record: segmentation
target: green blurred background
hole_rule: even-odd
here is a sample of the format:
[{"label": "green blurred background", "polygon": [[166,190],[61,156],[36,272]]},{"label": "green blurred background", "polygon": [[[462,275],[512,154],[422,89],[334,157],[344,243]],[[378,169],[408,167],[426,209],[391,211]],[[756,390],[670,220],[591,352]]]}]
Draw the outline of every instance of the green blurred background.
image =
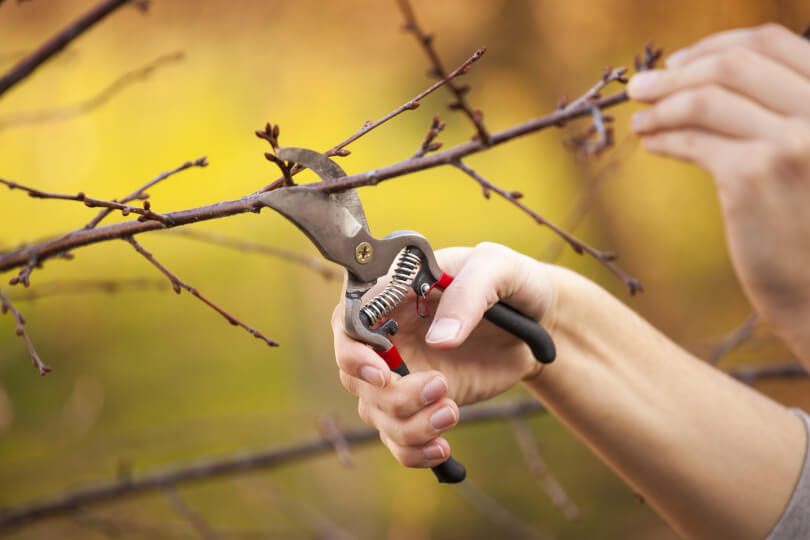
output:
[{"label": "green blurred background", "polygon": [[[10,316],[0,317],[0,506],[14,506],[83,485],[112,480],[123,462],[137,473],[200,457],[289,444],[316,436],[318,419],[328,413],[343,427],[358,426],[354,399],[338,384],[328,321],[341,285],[289,262],[153,232],[139,239],[167,267],[237,316],[281,342],[280,349],[267,348],[184,292],[176,297],[169,289],[56,296],[17,303],[40,355],[55,371],[38,378]],[[128,86],[100,109],[63,121],[0,129],[0,176],[43,189],[111,198],[123,196],[161,171],[206,154],[211,166],[184,172],[150,191],[155,210],[168,211],[237,198],[267,184],[278,173],[262,156],[267,146],[252,134],[268,120],[281,125],[281,144],[326,149],[428,87],[426,58],[413,37],[401,31],[402,18],[393,1],[320,2],[315,0],[244,2],[155,0],[147,13],[125,6],[0,99],[0,120],[18,112],[78,102],[95,94],[120,75],[173,51],[184,51],[186,60],[165,65],[148,78]],[[618,252],[622,267],[643,282],[647,292],[630,299],[620,281],[591,259],[564,250],[556,260],[601,283],[685,347],[702,356],[751,311],[730,269],[711,181],[695,168],[646,155],[626,133],[634,104],[615,108],[617,147],[592,164],[579,164],[561,143],[571,132],[548,130],[467,159],[469,164],[500,185],[523,192],[527,204],[553,221],[563,223],[586,185],[608,166],[577,235],[600,249]],[[810,6],[804,1],[509,1],[413,1],[421,26],[437,34],[436,45],[449,69],[483,46],[489,51],[464,80],[474,88],[469,96],[493,132],[551,111],[562,94],[574,97],[593,84],[606,65],[627,65],[648,39],[671,52],[711,32],[775,20],[799,31],[810,21]],[[179,488],[180,495],[223,537],[491,538],[515,535],[456,489],[437,485],[430,473],[401,469],[379,444],[356,451],[354,468],[342,468],[333,454],[284,468]],[[567,520],[527,470],[509,423],[459,429],[449,435],[454,451],[468,466],[474,484],[537,534],[561,538],[674,538],[667,526],[555,419],[545,416],[529,420],[546,462],[582,512],[580,520]],[[455,170],[443,167],[360,190],[373,234],[408,228],[425,234],[436,248],[494,241],[541,259],[553,251],[555,237],[500,199],[485,200],[474,182]],[[368,170],[413,155],[434,113],[439,112],[449,126],[438,138],[448,146],[468,139],[472,129],[463,116],[445,109],[450,96],[441,90],[405,115],[351,146],[352,155],[340,161],[348,172]],[[30,199],[21,192],[3,190],[0,200],[0,249],[80,227],[96,213],[76,203]],[[31,50],[91,6],[93,1],[5,2],[0,8],[0,69],[8,69],[21,51]],[[162,278],[123,241],[114,241],[77,250],[73,261],[52,260],[32,275],[32,289],[56,280]],[[90,514],[149,527],[123,527],[122,537],[194,537],[196,533],[158,493],[93,508]],[[189,229],[216,232],[317,256],[306,237],[281,217],[267,211],[199,224]],[[12,538],[102,538],[106,535],[67,516],[13,532]],[[762,330],[754,341],[722,362],[724,366],[786,360],[788,353]],[[763,383],[760,389],[791,405],[810,406],[805,382]],[[521,398],[519,388],[502,400]],[[12,299],[21,292],[2,286]]]}]

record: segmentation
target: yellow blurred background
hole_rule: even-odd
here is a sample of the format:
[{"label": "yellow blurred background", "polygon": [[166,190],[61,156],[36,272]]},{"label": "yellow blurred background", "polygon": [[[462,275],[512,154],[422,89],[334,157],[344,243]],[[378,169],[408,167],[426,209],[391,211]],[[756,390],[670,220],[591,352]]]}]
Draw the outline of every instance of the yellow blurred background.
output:
[{"label": "yellow blurred background", "polygon": [[[137,473],[197,458],[293,443],[316,436],[318,419],[328,413],[343,427],[359,426],[354,400],[337,381],[328,322],[341,285],[292,263],[155,231],[138,238],[163,264],[225,308],[282,344],[272,350],[225,321],[189,294],[174,295],[170,289],[66,295],[16,302],[38,351],[55,372],[38,378],[10,316],[0,317],[0,507],[15,506],[87,484],[112,480],[123,462]],[[98,109],[61,121],[0,128],[0,177],[47,190],[109,199],[124,196],[160,172],[205,154],[211,166],[188,170],[150,190],[153,208],[160,213],[233,199],[258,190],[278,175],[263,157],[267,145],[252,134],[268,121],[281,125],[281,144],[326,149],[428,87],[427,60],[412,36],[401,31],[402,19],[394,1],[154,1],[147,13],[124,6],[0,99],[0,122],[16,113],[76,103],[95,95],[116,78],[169,52],[184,51],[184,60],[163,65],[148,78],[132,83]],[[621,282],[596,262],[565,249],[557,260],[605,286],[685,347],[702,356],[751,311],[731,271],[710,178],[693,167],[646,155],[626,132],[634,104],[614,108],[618,146],[590,164],[579,164],[562,144],[571,131],[547,130],[469,158],[468,163],[499,185],[525,193],[524,202],[552,221],[563,224],[584,188],[605,165],[616,169],[605,175],[577,235],[599,249],[618,252],[620,266],[643,282],[646,292],[631,299]],[[554,110],[560,95],[574,97],[595,83],[605,65],[628,65],[649,39],[671,52],[711,32],[775,20],[799,31],[810,21],[810,5],[799,0],[641,1],[413,0],[416,13],[450,70],[484,45],[489,51],[464,80],[473,86],[469,98],[493,132]],[[512,530],[425,471],[402,470],[379,444],[356,451],[354,468],[343,468],[333,454],[279,469],[178,488],[180,495],[223,537],[489,538],[514,536]],[[545,460],[582,513],[580,520],[567,520],[527,470],[509,424],[459,428],[448,436],[475,485],[536,534],[559,538],[674,538],[664,523],[555,419],[543,415],[529,420]],[[397,229],[419,230],[437,248],[492,240],[541,259],[555,243],[554,236],[499,198],[484,199],[476,184],[456,170],[442,167],[360,190],[372,232],[379,237]],[[411,111],[350,146],[353,154],[339,162],[351,174],[412,156],[437,111],[448,126],[438,138],[448,147],[468,139],[473,130],[464,117],[445,108],[451,96],[440,90]],[[78,203],[31,199],[19,191],[2,190],[0,201],[0,250],[81,227],[97,212]],[[0,5],[0,70],[4,70],[93,5],[93,1],[32,1]],[[31,287],[66,279],[163,278],[125,242],[113,241],[76,250],[74,261],[53,260],[32,274]],[[317,256],[310,242],[282,217],[265,211],[189,226]],[[160,493],[93,508],[90,513],[152,526],[167,538],[195,537],[195,530],[176,515]],[[103,533],[66,516],[13,532],[11,538],[105,538]],[[723,361],[723,366],[785,360],[788,352],[765,335]],[[762,390],[791,405],[810,406],[804,382],[761,384]],[[3,274],[1,290],[13,298],[21,292],[4,285],[15,273]],[[123,537],[145,536],[133,527]],[[516,389],[504,401],[524,395]]]}]

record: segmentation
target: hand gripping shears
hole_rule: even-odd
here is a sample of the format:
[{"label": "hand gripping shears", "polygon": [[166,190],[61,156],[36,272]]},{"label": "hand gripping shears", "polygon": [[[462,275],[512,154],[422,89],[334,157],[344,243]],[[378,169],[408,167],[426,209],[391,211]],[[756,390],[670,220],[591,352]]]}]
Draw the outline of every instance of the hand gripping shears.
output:
[{"label": "hand gripping shears", "polygon": [[[270,191],[260,197],[261,202],[282,214],[306,234],[325,258],[343,266],[347,272],[344,313],[346,333],[353,338],[370,345],[394,372],[406,377],[409,372],[391,338],[398,329],[396,321],[387,317],[412,289],[417,295],[417,308],[422,316],[426,315],[427,296],[434,288],[443,290],[452,283],[453,277],[442,271],[426,238],[412,231],[397,231],[379,240],[371,236],[362,205],[354,188],[332,193],[300,185]],[[485,313],[486,319],[525,341],[539,363],[551,363],[555,357],[555,347],[547,331],[538,323],[500,301]],[[276,150],[277,158],[311,169],[326,182],[346,175],[340,166],[321,153],[304,148],[284,147]],[[452,483],[462,482],[466,474],[465,467],[451,457],[432,469],[439,482]],[[380,278],[388,273],[393,264],[392,279],[382,292],[370,300],[364,302],[363,297]]]}]

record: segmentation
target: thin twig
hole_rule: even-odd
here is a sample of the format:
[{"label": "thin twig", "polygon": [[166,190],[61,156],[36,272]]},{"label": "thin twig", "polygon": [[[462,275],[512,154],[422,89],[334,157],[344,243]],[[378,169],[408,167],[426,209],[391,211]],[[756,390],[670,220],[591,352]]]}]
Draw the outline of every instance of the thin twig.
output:
[{"label": "thin twig", "polygon": [[435,138],[445,127],[445,123],[441,121],[439,116],[437,113],[433,118],[430,126],[423,141],[414,156],[415,157],[421,157],[428,153],[436,151],[440,149],[443,143],[439,142],[433,142]]},{"label": "thin twig", "polygon": [[548,535],[534,528],[516,516],[512,512],[489,495],[469,478],[462,483],[457,485],[455,490],[464,497],[474,508],[494,525],[499,528],[505,533],[507,538],[548,539]]},{"label": "thin twig", "polygon": [[170,505],[179,516],[189,523],[199,536],[205,540],[218,540],[222,537],[214,530],[210,526],[202,517],[198,512],[194,511],[189,505],[177,492],[174,486],[164,486],[163,491],[164,495]]},{"label": "thin twig", "polygon": [[760,318],[756,312],[752,312],[739,325],[725,336],[713,349],[707,361],[712,365],[717,365],[724,356],[741,345],[753,335]]},{"label": "thin twig", "polygon": [[801,365],[794,362],[787,362],[787,363],[746,367],[736,367],[728,372],[734,378],[748,385],[752,385],[762,380],[775,379],[783,380],[786,379],[805,379],[809,376],[807,370]]},{"label": "thin twig", "polygon": [[[135,200],[143,200],[149,197],[146,191],[158,183],[184,170],[194,167],[205,167],[209,164],[206,157],[203,156],[193,161],[187,161],[175,168],[171,170],[163,172],[119,201],[117,202],[126,203]],[[88,229],[93,229],[108,215],[114,210],[110,208],[104,208],[83,228]]]},{"label": "thin twig", "polygon": [[350,449],[350,445],[337,425],[335,421],[331,416],[325,415],[319,420],[318,427],[319,431],[323,438],[331,443],[336,453],[341,464],[346,467],[351,467],[354,465]]},{"label": "thin twig", "polygon": [[[341,142],[324,152],[327,157],[336,156],[347,156],[351,153],[344,148],[381,125],[407,111],[416,109],[420,104],[421,100],[459,76],[466,74],[472,64],[483,56],[485,49],[478,49],[475,53],[448,75],[396,109],[374,122],[368,121],[356,132]],[[261,189],[259,193],[274,189],[282,185],[285,180],[283,176]],[[291,175],[295,175],[305,167],[296,166],[291,171]]]},{"label": "thin twig", "polygon": [[39,284],[33,289],[25,289],[10,297],[16,302],[23,301],[31,302],[46,297],[69,294],[84,294],[94,292],[100,292],[111,294],[131,290],[143,291],[152,289],[165,291],[167,287],[165,280],[161,280],[141,278],[131,279],[81,279],[53,281]]},{"label": "thin twig", "polygon": [[104,0],[45,43],[30,55],[20,61],[8,72],[0,78],[0,96],[16,84],[23,80],[41,65],[90,28],[120,7],[126,4],[131,0]]},{"label": "thin twig", "polygon": [[534,219],[537,224],[548,227],[568,243],[577,254],[588,253],[599,261],[623,281],[627,287],[630,294],[633,295],[637,292],[643,290],[640,282],[627,274],[612,262],[615,258],[614,254],[601,252],[582,242],[553,223],[547,220],[518,200],[523,194],[506,191],[485,178],[461,161],[456,161],[454,165],[479,183],[486,194],[493,191],[520,209]]},{"label": "thin twig", "polygon": [[186,290],[225,318],[231,324],[235,326],[239,326],[255,337],[264,341],[270,346],[278,346],[277,342],[265,336],[260,332],[249,326],[233,316],[207,298],[200,294],[198,290],[180,279],[154,258],[154,256],[140,245],[133,237],[125,238],[133,247],[138,252],[166,276],[170,281],[175,292],[179,295],[181,288]]},{"label": "thin twig", "polygon": [[67,200],[81,202],[90,207],[102,207],[115,210],[121,210],[122,215],[126,216],[130,213],[138,214],[145,220],[154,220],[168,226],[173,224],[170,218],[164,215],[156,213],[150,209],[151,205],[148,200],[144,200],[144,204],[143,208],[128,205],[118,202],[99,199],[87,196],[85,193],[81,192],[75,195],[47,192],[11,181],[0,178],[0,183],[5,185],[12,190],[17,189],[27,192],[30,197],[45,199]]},{"label": "thin twig", "polygon": [[324,258],[304,255],[288,250],[265,244],[245,240],[224,235],[219,233],[180,229],[171,229],[164,233],[188,238],[198,241],[229,248],[237,251],[255,253],[266,255],[282,260],[302,265],[318,273],[326,280],[343,280],[343,270],[333,264],[327,263]]},{"label": "thin twig", "polygon": [[579,509],[547,466],[540,452],[538,441],[525,418],[517,417],[509,421],[514,434],[530,472],[537,478],[543,488],[549,496],[553,505],[562,512],[565,517],[570,520],[580,519],[581,513]]},{"label": "thin twig", "polygon": [[[425,33],[418,24],[413,10],[408,0],[398,0],[398,4],[405,20],[404,28],[416,37],[432,64],[431,74],[442,79],[446,78],[446,73],[442,62],[433,45],[434,35]],[[460,110],[468,117],[473,124],[477,133],[476,138],[486,146],[492,145],[492,139],[483,122],[483,113],[479,110],[473,110],[466,97],[469,90],[469,85],[459,86],[451,82],[446,85],[448,89],[454,96],[454,101],[450,103],[450,108]]]},{"label": "thin twig", "polygon": [[42,376],[53,370],[51,367],[43,363],[34,347],[30,338],[24,329],[25,319],[21,313],[17,311],[7,298],[0,291],[0,314],[5,314],[10,312],[16,323],[16,335],[23,338],[29,351],[33,364],[37,369],[40,375]]},{"label": "thin twig", "polygon": [[[0,509],[0,530],[5,530],[71,512],[78,509],[172,486],[218,478],[251,471],[271,469],[308,460],[316,456],[334,452],[333,444],[322,438],[279,448],[240,452],[238,456],[225,457],[203,462],[198,460],[163,470],[134,476],[123,480],[73,491],[55,499],[37,502],[15,509],[9,508]],[[500,421],[517,416],[526,416],[546,413],[543,405],[533,399],[513,403],[463,408],[459,425],[466,426],[487,422]],[[377,429],[363,428],[342,432],[348,444],[355,446],[380,442]]]},{"label": "thin twig", "polygon": [[93,97],[84,100],[78,103],[50,108],[28,111],[19,111],[0,118],[0,130],[27,125],[64,121],[79,115],[86,114],[102,106],[128,86],[141,80],[147,79],[155,70],[166,64],[184,59],[184,53],[180,52],[170,54],[164,55],[156,59],[145,66],[122,75]]},{"label": "thin twig", "polygon": [[[626,162],[630,154],[639,147],[636,137],[627,137],[612,150],[610,159],[601,165],[599,169],[593,172],[584,172],[588,176],[583,187],[579,190],[578,197],[567,213],[561,228],[572,233],[576,230],[589,211],[603,182],[617,171],[622,164]],[[562,252],[566,242],[558,237],[554,237],[546,247],[540,259],[550,261],[556,260]]]},{"label": "thin twig", "polygon": [[[24,248],[0,255],[0,272],[25,265],[31,260],[42,260],[79,247],[113,239],[119,239],[145,232],[164,228],[164,224],[154,221],[131,221],[92,230],[78,230],[62,237],[31,245]],[[336,180],[307,184],[310,188],[334,192],[356,187],[375,185],[383,181],[439,166],[451,164],[463,158],[490,149],[478,141],[469,141],[449,149],[418,158],[411,158],[377,169],[346,176]],[[178,226],[250,212],[259,212],[264,206],[260,199],[262,193],[258,192],[243,198],[165,214],[174,224]],[[522,123],[492,135],[493,146],[584,116],[591,114],[590,103],[585,106],[555,110],[551,114]],[[622,91],[593,102],[601,109],[614,106],[629,100],[626,92]]]}]

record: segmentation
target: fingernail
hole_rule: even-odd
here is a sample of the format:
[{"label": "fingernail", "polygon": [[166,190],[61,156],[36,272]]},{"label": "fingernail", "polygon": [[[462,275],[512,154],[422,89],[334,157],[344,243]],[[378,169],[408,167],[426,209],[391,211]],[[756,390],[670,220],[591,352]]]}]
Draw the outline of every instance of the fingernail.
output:
[{"label": "fingernail", "polygon": [[426,337],[426,341],[433,343],[438,343],[451,340],[456,337],[461,325],[458,320],[449,318],[443,318],[433,322]]},{"label": "fingernail", "polygon": [[360,372],[362,378],[367,382],[375,386],[383,388],[385,384],[385,380],[383,375],[381,371],[377,368],[370,366],[363,366]]},{"label": "fingernail", "polygon": [[629,95],[634,98],[642,98],[651,94],[654,90],[659,78],[659,72],[653,71],[637,73],[629,82],[627,89]]},{"label": "fingernail", "polygon": [[442,459],[446,458],[444,450],[441,445],[437,443],[434,443],[427,446],[423,447],[422,452],[425,459],[432,461],[438,459]]},{"label": "fingernail", "polygon": [[633,131],[638,131],[642,130],[645,126],[648,113],[647,111],[639,111],[632,116],[630,124],[630,129]]},{"label": "fingernail", "polygon": [[685,48],[677,51],[673,53],[666,59],[665,64],[669,67],[677,66],[680,63],[686,58],[689,48]]},{"label": "fingernail", "polygon": [[422,390],[422,398],[425,405],[429,404],[434,402],[444,396],[448,389],[447,383],[443,377],[439,377],[435,377],[425,384]]},{"label": "fingernail", "polygon": [[457,420],[455,411],[450,407],[445,407],[440,409],[431,416],[430,423],[434,430],[439,431],[443,430],[455,424]]}]

